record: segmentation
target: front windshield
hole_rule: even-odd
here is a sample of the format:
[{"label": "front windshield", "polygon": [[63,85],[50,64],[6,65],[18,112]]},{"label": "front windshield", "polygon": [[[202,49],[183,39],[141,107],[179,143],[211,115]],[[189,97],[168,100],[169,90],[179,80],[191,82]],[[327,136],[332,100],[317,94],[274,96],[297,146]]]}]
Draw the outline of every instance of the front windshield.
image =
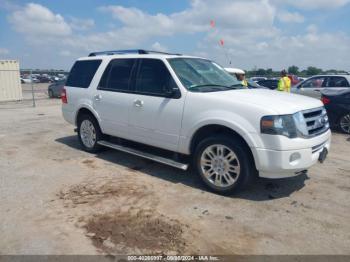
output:
[{"label": "front windshield", "polygon": [[242,84],[233,76],[228,73],[225,69],[213,62],[208,60],[197,58],[169,58],[168,61],[178,77],[182,83],[188,90],[198,92],[222,91],[223,90],[239,89],[243,88]]}]

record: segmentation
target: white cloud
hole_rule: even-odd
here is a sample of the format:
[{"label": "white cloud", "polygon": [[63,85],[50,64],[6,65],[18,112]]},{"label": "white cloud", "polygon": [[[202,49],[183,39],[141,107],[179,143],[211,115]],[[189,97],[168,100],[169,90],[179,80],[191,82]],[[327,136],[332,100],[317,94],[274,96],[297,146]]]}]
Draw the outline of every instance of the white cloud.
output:
[{"label": "white cloud", "polygon": [[[168,51],[169,47],[162,46],[159,39],[169,37],[178,38],[176,42],[187,41],[188,34],[195,42],[190,44],[188,50],[194,49],[192,53],[204,57],[208,57],[226,65],[229,57],[235,66],[249,69],[256,65],[260,67],[268,67],[280,69],[288,65],[295,64],[301,67],[311,65],[327,68],[334,67],[349,69],[345,61],[350,61],[350,41],[348,35],[339,33],[325,33],[315,25],[305,25],[305,32],[301,32],[295,35],[283,31],[283,27],[276,28],[276,18],[285,23],[301,23],[305,21],[301,13],[288,11],[288,5],[300,8],[324,8],[326,1],[322,0],[238,0],[234,1],[230,0],[213,1],[209,0],[192,0],[189,7],[181,11],[168,14],[159,13],[151,14],[136,8],[130,8],[118,5],[99,7],[100,12],[112,15],[113,20],[107,22],[118,20],[106,31],[92,33],[87,30],[94,26],[94,20],[69,17],[65,18],[41,5],[35,4],[29,4],[17,10],[12,11],[8,19],[16,30],[26,36],[30,41],[31,47],[41,51],[45,49],[48,55],[55,55],[54,59],[45,59],[44,63],[54,63],[58,60],[67,62],[70,66],[74,57],[85,55],[93,51],[115,49],[136,48],[147,46],[160,51]],[[334,0],[331,4],[327,1],[328,5],[340,7],[350,1],[342,0]],[[222,48],[218,43],[220,39],[224,39],[225,44]],[[210,20],[215,20],[215,28],[210,27]]]},{"label": "white cloud", "polygon": [[303,23],[305,19],[300,13],[296,12],[295,12],[282,11],[277,14],[277,18],[282,22],[289,23]]},{"label": "white cloud", "polygon": [[350,0],[331,0],[333,1],[325,0],[272,0],[273,2],[278,4],[285,5],[287,4],[301,9],[335,9],[344,6],[350,3]]},{"label": "white cloud", "polygon": [[69,50],[63,50],[59,52],[60,55],[65,57],[69,57],[73,55],[72,54]]},{"label": "white cloud", "polygon": [[166,47],[162,45],[158,42],[154,42],[156,43],[153,43],[151,47],[153,51],[154,50],[155,51],[166,52],[168,51],[167,47]]},{"label": "white cloud", "polygon": [[1,48],[0,46],[0,55],[6,55],[10,53],[8,49],[4,48]]},{"label": "white cloud", "polygon": [[95,25],[95,21],[92,19],[80,19],[75,17],[71,17],[70,20],[71,20],[69,24],[70,25],[72,29],[82,31],[88,30],[94,27]]},{"label": "white cloud", "polygon": [[12,25],[16,31],[22,33],[28,37],[55,36],[66,36],[71,34],[71,29],[62,16],[58,14],[55,14],[45,7],[39,4],[29,3],[23,9],[15,11],[9,16],[9,20]]}]

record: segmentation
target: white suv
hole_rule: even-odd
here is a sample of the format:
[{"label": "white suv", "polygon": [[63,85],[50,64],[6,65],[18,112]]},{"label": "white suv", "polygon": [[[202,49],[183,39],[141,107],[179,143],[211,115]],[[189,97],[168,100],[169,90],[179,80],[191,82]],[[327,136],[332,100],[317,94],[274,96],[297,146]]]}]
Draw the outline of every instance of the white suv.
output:
[{"label": "white suv", "polygon": [[[275,178],[291,177],[303,173],[318,161],[323,162],[329,149],[331,136],[326,112],[321,101],[308,97],[262,89],[244,89],[239,82],[219,65],[209,60],[196,57],[139,50],[116,51],[92,53],[87,57],[78,59],[72,68],[61,96],[63,116],[70,123],[77,126],[78,136],[82,146],[86,151],[95,152],[103,146],[123,151],[186,170],[190,163],[208,187],[216,192],[224,194],[231,193],[245,185],[258,173],[260,177]],[[117,142],[122,140],[136,142],[143,145],[143,149]]]}]

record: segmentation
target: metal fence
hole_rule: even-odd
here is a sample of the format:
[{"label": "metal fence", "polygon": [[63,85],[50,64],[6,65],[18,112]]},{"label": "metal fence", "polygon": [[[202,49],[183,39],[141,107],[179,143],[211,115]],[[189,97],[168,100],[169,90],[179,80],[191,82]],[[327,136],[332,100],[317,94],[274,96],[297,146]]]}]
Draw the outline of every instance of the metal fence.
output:
[{"label": "metal fence", "polygon": [[34,108],[37,100],[50,99],[54,99],[59,97],[60,91],[63,85],[68,74],[67,72],[56,70],[35,70],[28,69],[24,70],[21,70],[21,83],[22,87],[23,101],[27,101],[31,100]]}]

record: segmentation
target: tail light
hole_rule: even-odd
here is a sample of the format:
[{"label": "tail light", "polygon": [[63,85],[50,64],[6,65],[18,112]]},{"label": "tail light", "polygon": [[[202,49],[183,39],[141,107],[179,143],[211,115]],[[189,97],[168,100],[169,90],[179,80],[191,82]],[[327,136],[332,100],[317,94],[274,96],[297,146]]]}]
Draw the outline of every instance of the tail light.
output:
[{"label": "tail light", "polygon": [[322,101],[324,105],[328,104],[332,101],[328,98],[323,96],[321,97],[321,101]]},{"label": "tail light", "polygon": [[66,90],[64,87],[61,92],[61,99],[62,103],[67,104],[68,103]]}]

